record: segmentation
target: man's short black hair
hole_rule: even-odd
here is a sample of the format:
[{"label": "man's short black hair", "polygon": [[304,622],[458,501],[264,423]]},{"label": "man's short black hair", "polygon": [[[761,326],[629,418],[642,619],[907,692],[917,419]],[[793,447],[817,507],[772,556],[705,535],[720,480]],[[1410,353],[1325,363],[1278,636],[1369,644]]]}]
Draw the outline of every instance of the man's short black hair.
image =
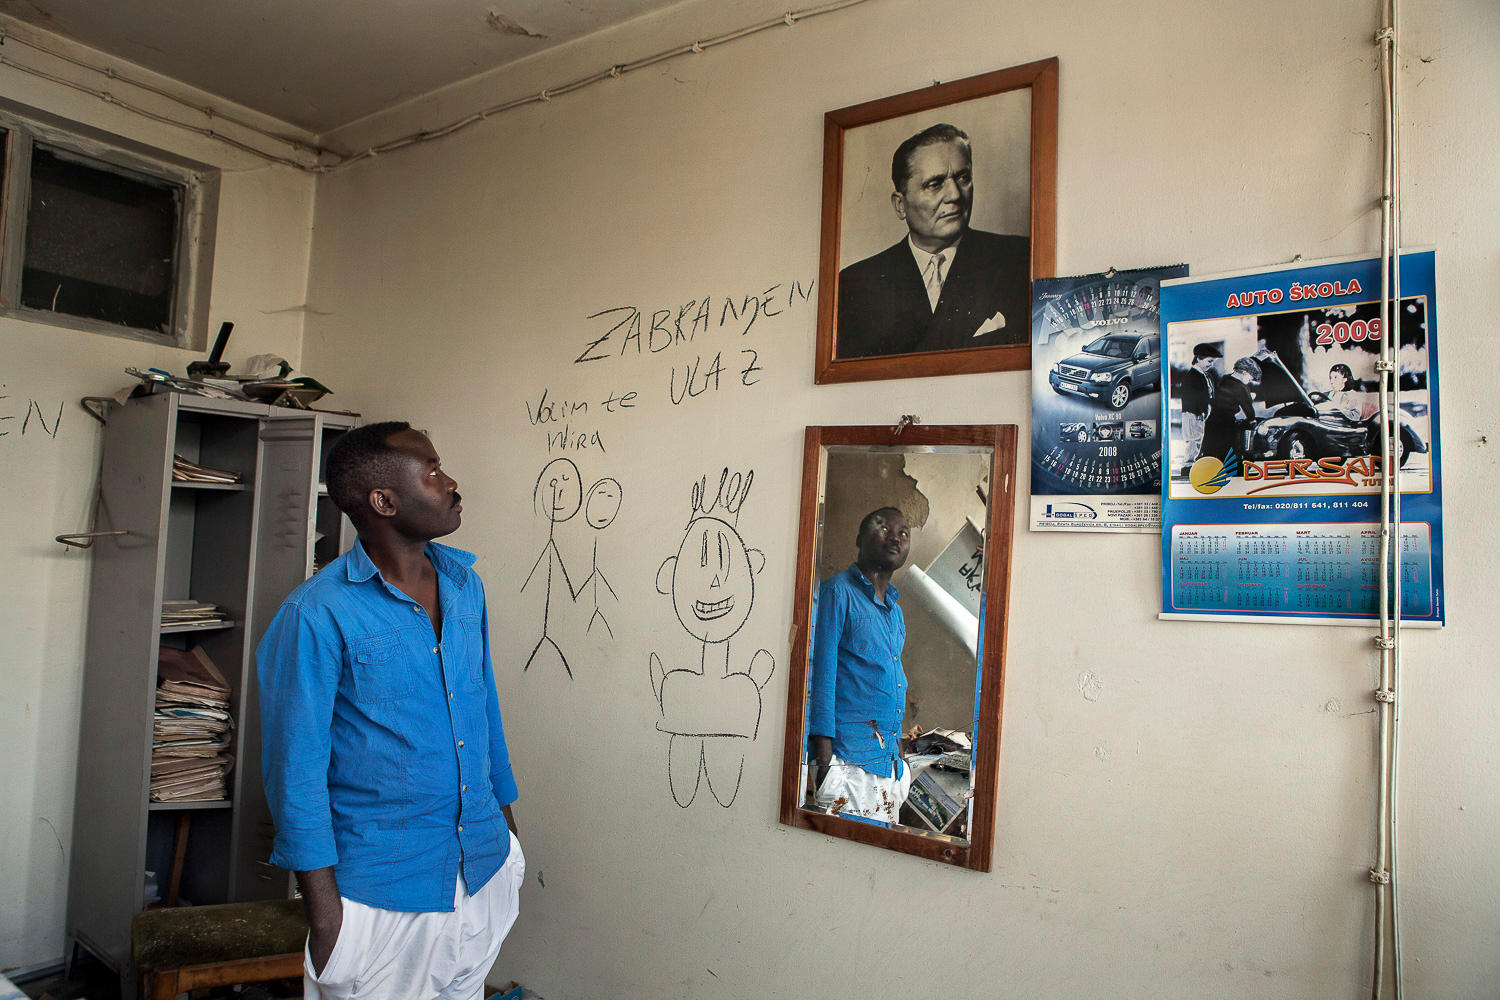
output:
[{"label": "man's short black hair", "polygon": [[897,147],[892,160],[891,175],[895,192],[904,192],[906,183],[911,174],[911,160],[916,150],[924,146],[945,142],[958,142],[972,160],[971,144],[967,133],[950,124],[940,123],[929,127],[908,138]]},{"label": "man's short black hair", "polygon": [[336,440],[328,454],[326,468],[326,481],[330,497],[338,508],[357,522],[363,515],[370,491],[388,483],[396,476],[398,469],[398,453],[387,444],[390,437],[411,428],[405,421],[388,421],[364,425],[351,429]]},{"label": "man's short black hair", "polygon": [[862,539],[876,517],[889,514],[894,514],[905,518],[904,513],[898,508],[891,506],[885,506],[872,511],[861,520],[855,540]]}]

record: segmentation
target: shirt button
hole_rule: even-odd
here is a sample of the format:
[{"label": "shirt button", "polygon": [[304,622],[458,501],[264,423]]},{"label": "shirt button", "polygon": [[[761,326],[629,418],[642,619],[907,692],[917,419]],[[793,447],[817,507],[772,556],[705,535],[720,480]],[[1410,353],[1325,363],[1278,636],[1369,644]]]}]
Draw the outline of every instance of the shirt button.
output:
[{"label": "shirt button", "polygon": [[438,646],[434,646],[431,651],[435,654],[439,653],[439,648]]},{"label": "shirt button", "polygon": [[463,740],[459,740],[457,744],[458,746],[459,747],[463,747],[465,744]]},{"label": "shirt button", "polygon": [[459,833],[463,832],[464,827],[460,824],[457,829]]},{"label": "shirt button", "polygon": [[448,693],[448,698],[451,699],[454,697],[454,693],[450,691]]},{"label": "shirt button", "polygon": [[467,791],[468,786],[465,784],[461,786],[461,791]]}]

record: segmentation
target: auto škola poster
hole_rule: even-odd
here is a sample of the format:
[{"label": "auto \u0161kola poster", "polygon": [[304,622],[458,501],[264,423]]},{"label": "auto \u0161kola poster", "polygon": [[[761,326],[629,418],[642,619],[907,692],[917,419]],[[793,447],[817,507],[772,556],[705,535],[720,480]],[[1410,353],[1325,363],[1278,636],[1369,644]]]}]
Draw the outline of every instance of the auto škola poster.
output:
[{"label": "auto \u0161kola poster", "polygon": [[1032,356],[1031,528],[1037,530],[1159,532],[1163,428],[1159,414],[1162,383],[1159,289],[1162,279],[1187,275],[1186,265],[1167,266],[1033,281]]},{"label": "auto \u0161kola poster", "polygon": [[[1347,259],[1162,283],[1163,381],[1159,416],[1166,443],[1162,493],[1162,618],[1365,624],[1379,616],[1381,431],[1377,369],[1381,340],[1379,259]],[[1390,320],[1399,324],[1397,415],[1399,442],[1392,454],[1400,491],[1399,598],[1404,623],[1441,626],[1443,564],[1434,252],[1426,249],[1400,255],[1400,300]],[[1212,383],[1206,415],[1199,417],[1203,383]]]}]

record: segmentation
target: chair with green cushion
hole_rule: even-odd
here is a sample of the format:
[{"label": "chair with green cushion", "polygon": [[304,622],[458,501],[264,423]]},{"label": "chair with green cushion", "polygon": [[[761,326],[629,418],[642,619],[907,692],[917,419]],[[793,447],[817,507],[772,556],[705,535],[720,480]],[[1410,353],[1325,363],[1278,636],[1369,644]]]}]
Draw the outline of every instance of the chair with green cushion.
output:
[{"label": "chair with green cushion", "polygon": [[302,976],[303,950],[308,930],[301,903],[294,900],[267,900],[216,905],[145,910],[132,919],[132,955],[141,983],[141,996],[147,1000],[169,1000],[184,992],[216,986],[255,983]]}]

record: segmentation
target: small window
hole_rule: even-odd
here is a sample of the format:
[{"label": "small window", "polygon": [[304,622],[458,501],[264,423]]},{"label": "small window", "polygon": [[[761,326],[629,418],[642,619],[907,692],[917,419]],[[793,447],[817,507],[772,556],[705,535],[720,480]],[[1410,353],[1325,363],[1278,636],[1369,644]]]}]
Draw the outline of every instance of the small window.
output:
[{"label": "small window", "polygon": [[102,164],[36,143],[32,151],[20,304],[30,309],[51,311],[164,334],[170,334],[182,186],[153,179],[133,177]]},{"label": "small window", "polygon": [[0,311],[27,320],[196,348],[205,346],[218,182],[217,170],[29,111],[24,119],[9,103],[0,103],[6,143],[3,219],[6,270],[0,277]]}]

